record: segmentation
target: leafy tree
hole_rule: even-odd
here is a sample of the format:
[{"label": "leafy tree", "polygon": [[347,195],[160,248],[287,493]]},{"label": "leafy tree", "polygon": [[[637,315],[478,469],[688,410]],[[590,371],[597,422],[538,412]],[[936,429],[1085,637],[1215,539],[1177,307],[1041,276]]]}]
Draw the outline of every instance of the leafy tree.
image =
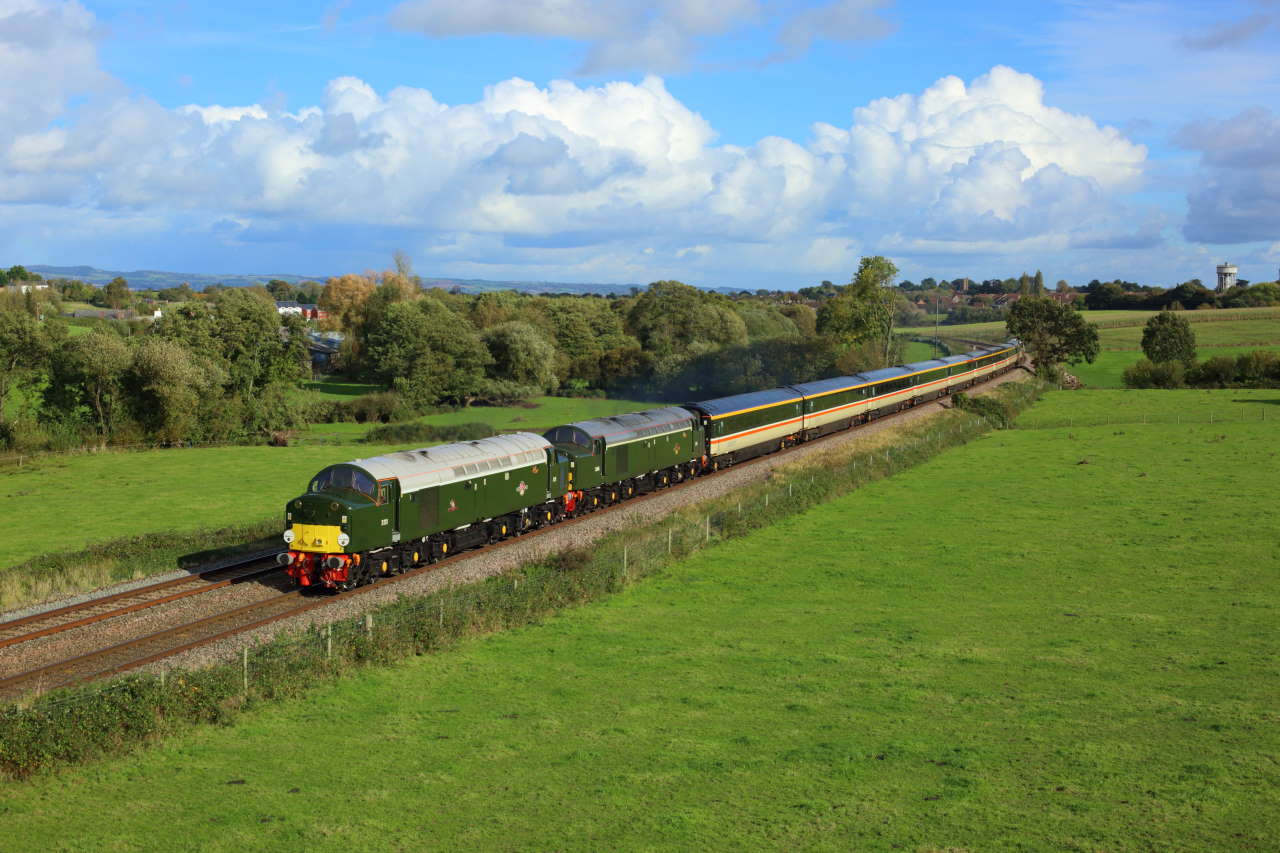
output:
[{"label": "leafy tree", "polygon": [[1098,332],[1096,328],[1068,306],[1061,305],[1050,298],[1022,298],[1010,308],[1006,321],[1008,331],[1023,342],[1038,367],[1046,367],[1059,362],[1076,363],[1082,360],[1091,363],[1099,352]]},{"label": "leafy tree", "polygon": [[266,285],[266,289],[275,301],[289,301],[295,299],[294,289],[288,282],[277,279],[270,279]]},{"label": "leafy tree", "polygon": [[45,407],[62,420],[75,420],[81,409],[87,410],[98,435],[107,436],[113,434],[123,417],[127,401],[124,394],[125,375],[132,362],[132,354],[127,340],[105,328],[97,327],[85,335],[68,338],[50,352],[50,381],[44,391]]},{"label": "leafy tree", "polygon": [[422,408],[445,402],[469,404],[475,400],[485,379],[485,369],[491,361],[490,353],[466,319],[452,312],[436,298],[428,296],[411,303],[399,303],[391,308],[399,312],[402,304],[421,312],[426,321],[421,327],[421,335],[406,374],[394,378],[393,385],[411,406]]},{"label": "leafy tree", "polygon": [[1099,283],[1091,287],[1085,298],[1085,305],[1090,310],[1103,310],[1117,306],[1123,301],[1125,293],[1121,285],[1116,282],[1108,282],[1104,284]]},{"label": "leafy tree", "polygon": [[555,372],[556,348],[534,327],[524,322],[514,321],[486,329],[482,337],[493,359],[488,371],[493,378],[506,380],[544,390],[553,390],[560,384]]},{"label": "leafy tree", "polygon": [[363,309],[364,303],[372,294],[376,288],[376,284],[370,277],[354,274],[348,274],[329,279],[320,295],[319,306],[329,314],[325,324],[328,328],[345,332],[350,336],[358,332],[364,317]]},{"label": "leafy tree", "polygon": [[131,294],[126,280],[122,277],[117,276],[105,285],[102,291],[102,296],[109,308],[118,309],[128,307],[131,301]]},{"label": "leafy tree", "polygon": [[23,310],[0,309],[0,426],[5,424],[5,410],[11,394],[19,386],[29,382],[44,371],[47,364],[47,344],[35,317]]},{"label": "leafy tree", "polygon": [[216,373],[177,342],[157,337],[148,337],[136,348],[125,382],[135,419],[154,437],[162,443],[175,444],[190,440],[195,436],[203,408],[202,400],[215,382]]},{"label": "leafy tree", "polygon": [[1163,311],[1148,320],[1144,327],[1141,345],[1144,353],[1151,362],[1158,363],[1177,361],[1189,366],[1196,358],[1196,345],[1194,332],[1189,321],[1183,315],[1169,311]]},{"label": "leafy tree", "polygon": [[872,341],[878,342],[886,359],[892,345],[894,318],[893,306],[897,295],[889,285],[897,274],[897,266],[882,256],[862,257],[857,272],[848,286],[842,289],[836,297],[827,301],[818,312],[817,329],[819,333],[836,341],[848,349]]},{"label": "leafy tree", "polygon": [[1035,295],[1042,296],[1046,293],[1045,282],[1043,274],[1041,270],[1037,270],[1033,279],[1033,291]]},{"label": "leafy tree", "polygon": [[627,317],[627,327],[640,341],[644,348],[673,368],[690,355],[728,345],[741,345],[747,342],[747,326],[726,297],[700,290],[677,281],[660,281],[652,284],[636,300]]}]

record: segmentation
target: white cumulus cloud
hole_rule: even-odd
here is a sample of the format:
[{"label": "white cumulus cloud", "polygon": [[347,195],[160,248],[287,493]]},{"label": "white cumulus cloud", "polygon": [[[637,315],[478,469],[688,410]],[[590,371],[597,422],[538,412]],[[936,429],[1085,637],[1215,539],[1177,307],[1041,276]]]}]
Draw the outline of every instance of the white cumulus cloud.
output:
[{"label": "white cumulus cloud", "polygon": [[[24,114],[27,120],[0,137],[0,232],[8,228],[7,252],[24,245],[23,222],[115,217],[151,235],[171,221],[215,245],[357,250],[386,235],[427,259],[508,269],[575,271],[610,278],[789,270],[793,275],[837,274],[818,265],[851,259],[859,251],[942,253],[991,252],[993,246],[1135,245],[1159,240],[1159,227],[1134,221],[1120,199],[1140,184],[1147,152],[1113,129],[1047,104],[1043,85],[1033,77],[1001,66],[969,82],[945,77],[923,91],[886,98],[852,109],[848,125],[816,124],[807,140],[766,137],[747,147],[718,143],[713,126],[672,95],[658,77],[588,86],[559,80],[543,87],[517,78],[496,83],[475,103],[444,104],[423,88],[399,87],[383,92],[352,76],[331,80],[320,103],[289,114],[261,105],[192,105],[172,110],[104,84],[90,58],[58,96],[98,91],[72,114],[61,108],[33,115],[27,94],[48,68],[49,55],[7,66],[15,85],[0,90],[0,116]],[[50,51],[77,42],[83,56],[93,57],[93,19],[78,6],[19,0],[49,32]],[[699,23],[693,7],[684,13],[698,27],[717,26],[714,13]]]}]

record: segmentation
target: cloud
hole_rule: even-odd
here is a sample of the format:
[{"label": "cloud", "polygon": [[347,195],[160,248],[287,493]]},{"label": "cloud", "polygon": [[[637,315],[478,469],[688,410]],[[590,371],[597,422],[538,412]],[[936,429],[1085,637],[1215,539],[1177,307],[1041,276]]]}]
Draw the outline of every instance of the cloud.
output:
[{"label": "cloud", "polygon": [[586,51],[577,73],[592,74],[623,70],[671,72],[687,69],[707,40],[746,28],[760,28],[774,34],[780,46],[778,56],[802,54],[817,39],[848,42],[878,39],[892,32],[895,27],[877,14],[893,0],[834,0],[814,6],[758,0],[500,0],[474,0],[465,4],[446,0],[406,0],[392,10],[389,20],[395,28],[436,38],[493,34],[567,39],[585,44]]},{"label": "cloud", "polygon": [[0,82],[0,146],[12,133],[14,128],[42,127],[60,115],[72,95],[104,89],[112,80],[98,69],[94,17],[77,2],[51,4],[35,0],[0,0]]},{"label": "cloud", "polygon": [[1196,185],[1188,195],[1189,214],[1183,233],[1190,240],[1209,243],[1228,244],[1275,239],[1280,221],[1280,116],[1268,109],[1258,107],[1246,110],[1227,120],[1192,123],[1181,130],[1177,138],[1182,146],[1200,152],[1200,170]]},{"label": "cloud", "polygon": [[[815,124],[809,139],[764,138],[749,146],[719,144],[713,126],[672,95],[658,77],[586,87],[562,80],[543,86],[515,78],[494,84],[476,102],[447,105],[422,88],[401,87],[380,91],[354,76],[332,79],[318,104],[291,113],[266,105],[189,105],[173,110],[112,85],[89,60],[62,90],[62,104],[0,138],[0,246],[14,252],[33,238],[21,223],[38,209],[42,236],[59,208],[68,220],[112,220],[153,239],[163,224],[229,252],[282,247],[341,256],[391,240],[459,273],[480,268],[590,274],[618,281],[649,275],[832,275],[825,263],[845,263],[859,251],[966,252],[970,247],[1103,245],[1158,239],[1159,224],[1144,223],[1122,200],[1143,181],[1147,151],[1111,128],[1047,104],[1041,81],[1003,66],[968,82],[947,76],[920,92],[882,98],[852,110],[848,125]],[[83,56],[93,56],[93,19],[73,4],[46,7],[50,46],[79,42]],[[0,116],[27,110],[26,93],[52,65],[49,55],[14,68],[14,85],[0,91]],[[90,97],[68,112],[69,97],[87,91]],[[687,26],[713,27],[718,18],[711,16]]]},{"label": "cloud", "polygon": [[1193,50],[1213,50],[1242,42],[1269,28],[1274,20],[1272,15],[1260,13],[1246,17],[1240,21],[1225,23],[1204,34],[1183,36],[1182,43]]}]

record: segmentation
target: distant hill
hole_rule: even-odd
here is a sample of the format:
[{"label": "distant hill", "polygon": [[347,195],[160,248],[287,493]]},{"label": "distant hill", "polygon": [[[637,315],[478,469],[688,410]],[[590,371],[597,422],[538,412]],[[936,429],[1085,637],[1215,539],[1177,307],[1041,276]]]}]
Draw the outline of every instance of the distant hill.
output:
[{"label": "distant hill", "polygon": [[[230,286],[248,286],[278,279],[294,284],[310,280],[323,282],[329,275],[300,275],[280,273],[239,275],[227,274],[182,273],[151,270],[122,271],[104,270],[88,266],[52,266],[30,265],[28,269],[46,278],[70,278],[101,286],[118,276],[125,278],[132,289],[161,289],[180,286],[184,281],[197,291],[215,283]],[[592,293],[624,295],[630,293],[632,288],[644,286],[625,284],[510,281],[424,277],[425,286],[451,289],[457,286],[462,292],[471,293],[510,289],[530,293]]]}]

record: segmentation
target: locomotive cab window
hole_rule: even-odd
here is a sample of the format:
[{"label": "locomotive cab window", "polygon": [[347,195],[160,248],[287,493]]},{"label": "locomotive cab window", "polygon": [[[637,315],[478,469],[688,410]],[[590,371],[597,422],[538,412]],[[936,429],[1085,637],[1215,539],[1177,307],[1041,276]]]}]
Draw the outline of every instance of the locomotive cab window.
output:
[{"label": "locomotive cab window", "polygon": [[378,488],[372,477],[360,469],[345,465],[335,465],[321,471],[312,482],[310,491],[318,493],[332,493],[355,492],[377,503],[378,500]]},{"label": "locomotive cab window", "polygon": [[390,500],[390,491],[389,484],[380,482],[378,492],[378,497],[377,504],[382,505],[387,504]]}]

